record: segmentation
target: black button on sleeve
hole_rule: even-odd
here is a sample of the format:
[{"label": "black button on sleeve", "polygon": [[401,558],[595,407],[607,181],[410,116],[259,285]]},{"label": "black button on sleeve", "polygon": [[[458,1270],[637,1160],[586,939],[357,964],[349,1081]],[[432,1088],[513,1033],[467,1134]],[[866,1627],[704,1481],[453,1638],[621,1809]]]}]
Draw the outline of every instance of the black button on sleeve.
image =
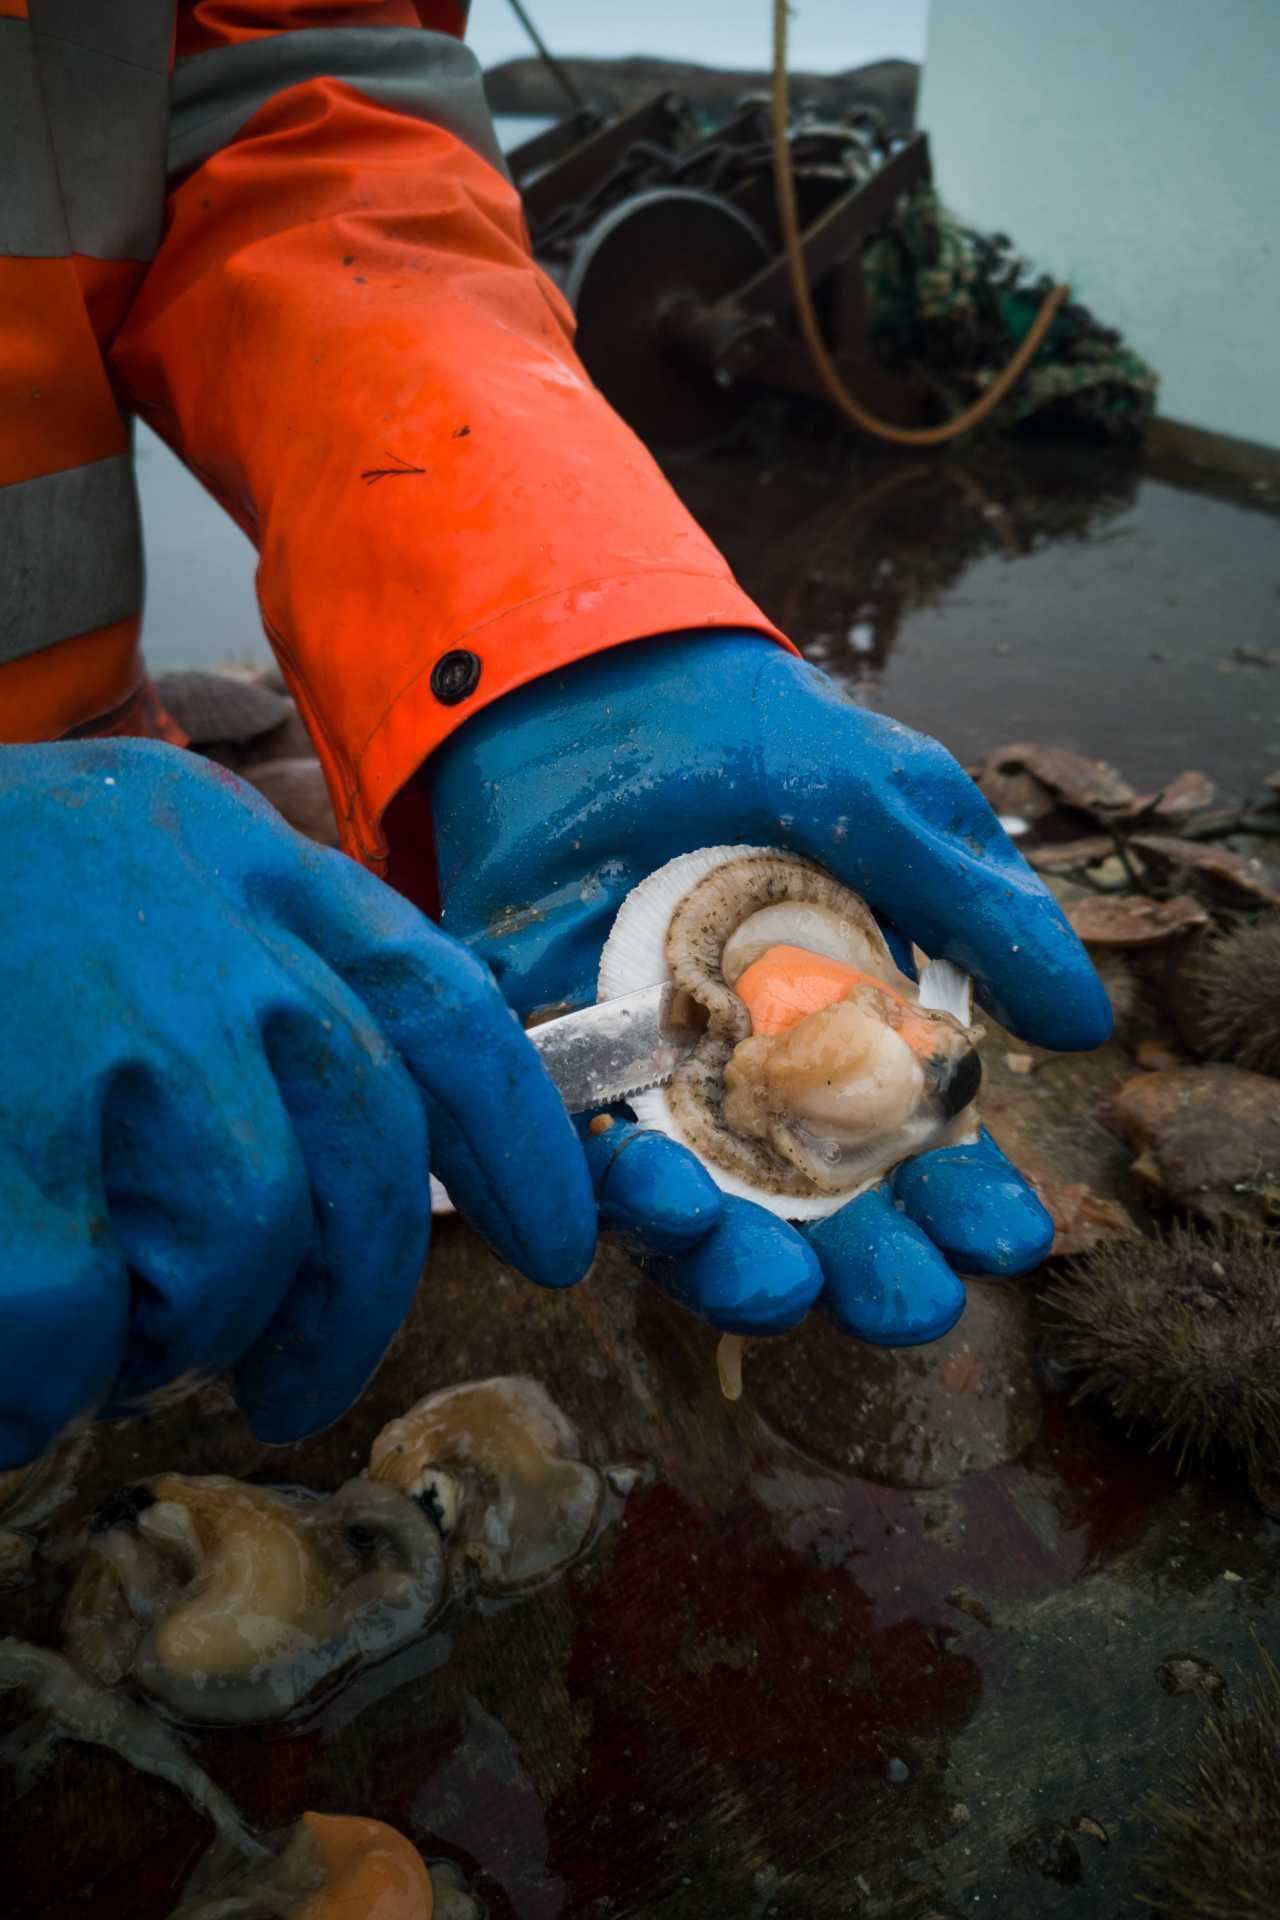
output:
[{"label": "black button on sleeve", "polygon": [[478,686],[482,670],[482,663],[479,657],[471,651],[458,649],[450,651],[441,656],[432,669],[430,680],[431,689],[436,698],[444,705],[458,704],[472,694]]}]

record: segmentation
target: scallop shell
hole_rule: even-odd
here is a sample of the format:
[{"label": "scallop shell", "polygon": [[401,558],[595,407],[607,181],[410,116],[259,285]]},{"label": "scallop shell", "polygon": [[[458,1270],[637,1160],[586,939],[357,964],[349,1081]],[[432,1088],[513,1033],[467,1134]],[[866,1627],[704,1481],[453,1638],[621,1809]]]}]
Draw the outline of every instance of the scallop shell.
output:
[{"label": "scallop shell", "polygon": [[926,963],[918,986],[901,973],[866,903],[817,865],[785,851],[741,844],[700,849],[678,857],[646,878],[623,902],[601,956],[597,996],[606,1000],[670,979],[690,989],[709,1012],[713,1031],[666,1086],[637,1094],[629,1101],[640,1124],[663,1132],[695,1151],[724,1192],[754,1201],[789,1221],[817,1220],[830,1214],[878,1180],[891,1164],[938,1142],[922,1128],[869,1177],[835,1191],[815,1191],[815,1182],[766,1145],[720,1124],[710,1153],[702,1115],[719,1111],[724,1097],[724,1070],[736,1044],[750,1036],[750,1017],[731,984],[768,947],[788,942],[859,968],[924,1013],[949,1014],[951,1030],[969,1027],[970,997],[968,978],[947,961]]},{"label": "scallop shell", "polygon": [[295,710],[291,699],[254,680],[227,673],[183,669],[155,676],[154,687],[165,709],[197,748],[216,743],[244,743],[268,734],[284,724]]}]

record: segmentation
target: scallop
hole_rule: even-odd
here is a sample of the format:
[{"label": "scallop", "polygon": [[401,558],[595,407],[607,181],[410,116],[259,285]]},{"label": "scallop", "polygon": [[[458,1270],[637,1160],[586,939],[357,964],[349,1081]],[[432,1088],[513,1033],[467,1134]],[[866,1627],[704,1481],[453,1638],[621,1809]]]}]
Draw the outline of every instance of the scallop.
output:
[{"label": "scallop", "polygon": [[390,1651],[419,1631],[441,1606],[445,1591],[444,1554],[438,1531],[415,1503],[390,1488],[358,1478],[327,1499],[244,1484],[224,1476],[191,1477],[169,1474],[121,1491],[92,1521],[62,1622],[68,1650],[77,1665],[108,1685],[127,1679],[187,1721],[246,1722],[279,1718],[340,1670]]},{"label": "scallop", "polygon": [[443,1911],[435,1899],[432,1876],[409,1841],[395,1829],[369,1818],[304,1812],[278,1854],[224,1879],[215,1891],[194,1896],[169,1916],[174,1920],[283,1920],[443,1920]]},{"label": "scallop", "polygon": [[590,1541],[601,1509],[603,1490],[599,1473],[582,1459],[575,1429],[539,1383],[525,1376],[503,1376],[460,1384],[432,1394],[386,1426],[372,1445],[370,1477],[415,1499],[433,1516],[451,1550],[460,1546],[487,1591],[511,1591],[535,1585],[569,1564]]},{"label": "scallop", "polygon": [[219,743],[247,744],[281,728],[294,712],[293,702],[258,679],[237,673],[184,669],[156,675],[154,685],[164,707],[196,748]]},{"label": "scallop", "polygon": [[967,976],[947,961],[926,961],[917,983],[899,969],[865,901],[817,865],[785,851],[743,845],[702,849],[679,857],[649,876],[624,900],[602,954],[597,991],[602,1001],[671,979],[706,1013],[706,1032],[666,1086],[631,1097],[637,1119],[692,1148],[722,1188],[794,1221],[822,1218],[875,1184],[896,1164],[931,1147],[975,1137],[974,1101],[981,1078]]}]

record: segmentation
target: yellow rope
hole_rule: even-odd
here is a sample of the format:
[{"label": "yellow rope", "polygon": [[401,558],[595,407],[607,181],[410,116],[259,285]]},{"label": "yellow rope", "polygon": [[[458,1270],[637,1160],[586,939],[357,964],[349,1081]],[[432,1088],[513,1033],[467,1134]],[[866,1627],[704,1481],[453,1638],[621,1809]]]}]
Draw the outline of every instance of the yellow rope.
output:
[{"label": "yellow rope", "polygon": [[787,0],[773,0],[773,145],[775,189],[794,302],[805,342],[816,369],[830,397],[854,426],[885,441],[912,446],[939,445],[978,425],[1007,394],[1035,356],[1070,289],[1060,283],[1047,294],[1033,324],[1007,366],[979,398],[953,419],[928,428],[903,428],[874,417],[850,393],[824,343],[811,298],[803,252],[788,136],[787,59]]}]

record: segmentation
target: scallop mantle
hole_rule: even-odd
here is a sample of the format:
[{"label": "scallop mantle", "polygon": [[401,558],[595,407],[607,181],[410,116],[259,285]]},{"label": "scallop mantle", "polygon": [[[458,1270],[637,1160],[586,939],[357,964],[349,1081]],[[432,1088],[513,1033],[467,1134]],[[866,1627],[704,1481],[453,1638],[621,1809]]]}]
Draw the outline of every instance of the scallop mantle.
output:
[{"label": "scallop mantle", "polygon": [[[601,953],[597,983],[597,1001],[601,1003],[671,979],[665,948],[667,931],[675,908],[699,881],[718,867],[738,858],[769,856],[801,860],[786,849],[740,844],[701,848],[676,857],[640,881],[623,900]],[[697,1156],[723,1192],[748,1200],[791,1222],[811,1222],[830,1216],[877,1182],[836,1194],[770,1194],[731,1171]],[[967,1026],[972,1018],[969,978],[947,961],[929,962],[921,975],[920,1004],[952,1012]],[[696,1153],[671,1109],[665,1086],[630,1095],[627,1103],[641,1126],[659,1131]]]}]

